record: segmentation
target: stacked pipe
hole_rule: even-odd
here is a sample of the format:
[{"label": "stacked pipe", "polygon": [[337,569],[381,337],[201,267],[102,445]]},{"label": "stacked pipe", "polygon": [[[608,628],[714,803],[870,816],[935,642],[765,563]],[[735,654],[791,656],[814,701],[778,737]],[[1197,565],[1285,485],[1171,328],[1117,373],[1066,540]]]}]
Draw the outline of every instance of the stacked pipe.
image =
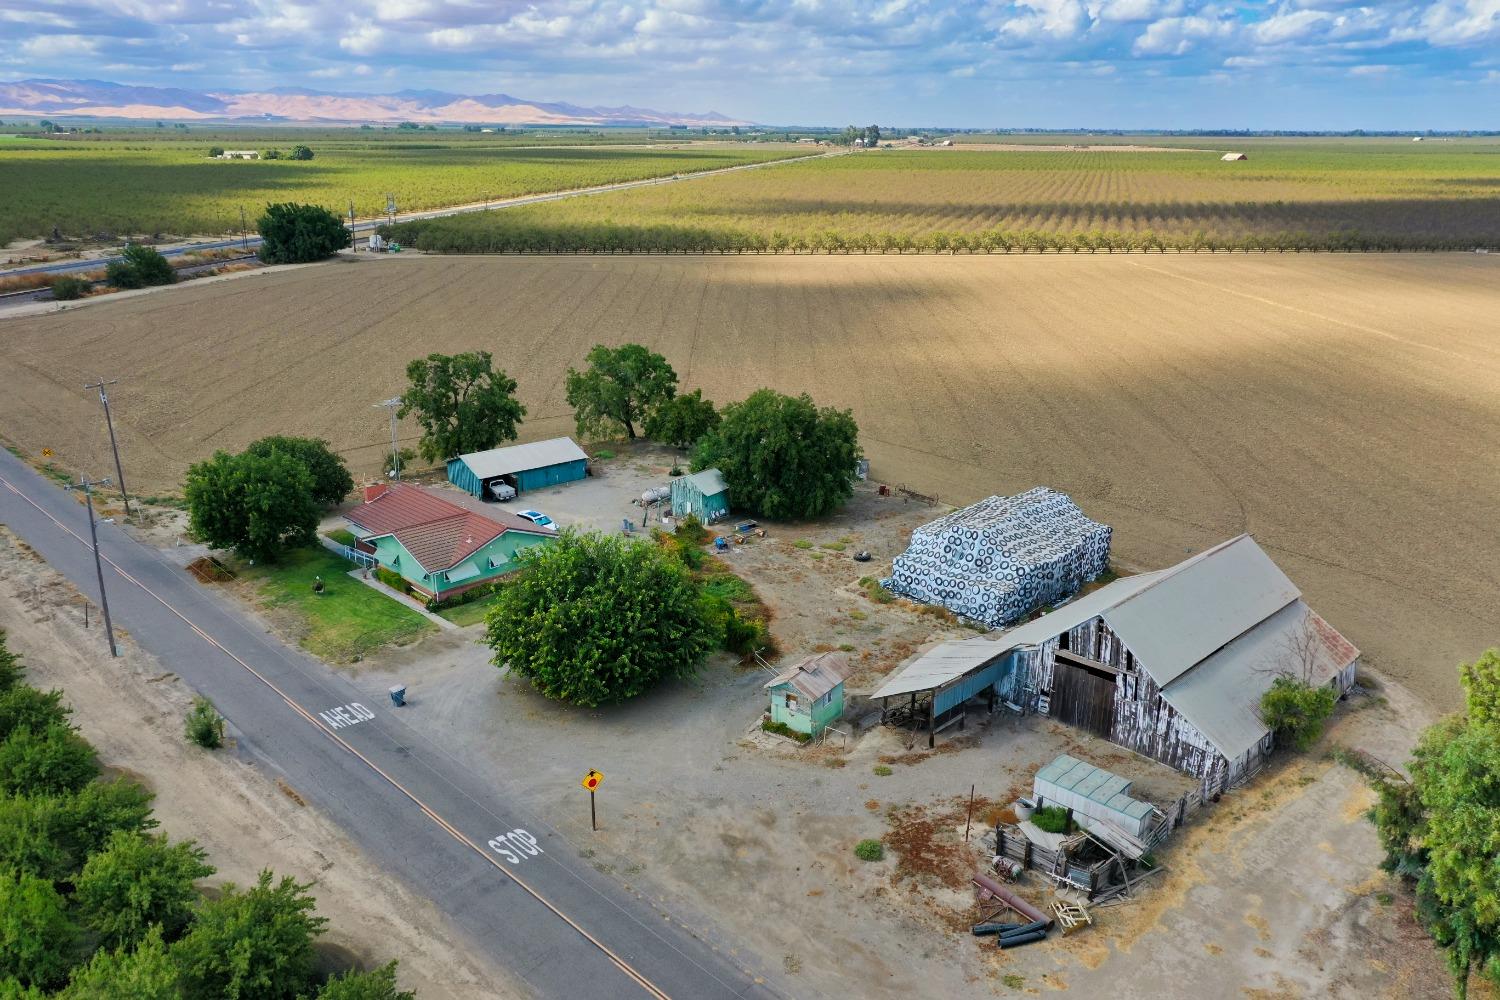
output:
[{"label": "stacked pipe", "polygon": [[1064,600],[1108,568],[1111,528],[1090,520],[1067,495],[1041,486],[1013,497],[993,496],[914,530],[909,548],[894,560],[891,577],[881,583],[892,591],[924,603],[940,605],[965,617],[996,628],[1021,619],[1038,608]]},{"label": "stacked pipe", "polygon": [[972,929],[974,935],[981,936],[993,933],[997,936],[997,947],[1004,950],[1043,940],[1053,924],[1053,920],[1033,905],[996,881],[983,874],[977,873],[972,877],[972,882],[981,892],[981,896],[998,899],[1030,922],[1023,925],[1011,923],[975,925]]}]

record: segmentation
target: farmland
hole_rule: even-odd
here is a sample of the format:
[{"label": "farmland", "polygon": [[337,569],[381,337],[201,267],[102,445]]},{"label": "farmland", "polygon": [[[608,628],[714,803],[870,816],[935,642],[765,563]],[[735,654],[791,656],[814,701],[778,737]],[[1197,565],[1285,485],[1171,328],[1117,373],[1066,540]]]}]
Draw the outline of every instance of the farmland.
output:
[{"label": "farmland", "polygon": [[[8,194],[0,203],[0,247],[18,238],[46,236],[55,227],[67,238],[158,234],[187,235],[238,232],[242,207],[252,227],[259,211],[269,202],[291,200],[325,205],[345,214],[351,201],[359,218],[383,214],[389,192],[403,212],[689,172],[807,154],[787,146],[719,144],[667,146],[580,145],[519,146],[512,140],[423,134],[424,140],[379,136],[360,140],[361,132],[297,134],[285,131],[268,134],[196,135],[191,141],[11,139],[0,143],[0,185]],[[206,156],[211,145],[288,151],[295,142],[312,146],[315,160],[215,161]]]},{"label": "farmland", "polygon": [[[729,175],[686,187],[620,192],[609,197],[404,225],[398,232],[414,246],[444,252],[575,250],[906,252],[914,251],[1007,252],[1032,250],[1211,249],[1333,250],[1448,249],[1500,245],[1500,140],[1486,138],[1423,144],[1391,140],[1235,140],[1194,138],[1196,148],[1175,151],[899,149],[810,161],[768,174]],[[1223,163],[1217,149],[1246,149],[1249,161]]]},{"label": "farmland", "polygon": [[854,410],[875,477],[961,502],[1044,483],[1070,492],[1090,514],[1115,526],[1115,555],[1124,568],[1160,566],[1247,529],[1306,591],[1308,600],[1363,648],[1367,661],[1447,708],[1455,701],[1454,666],[1494,642],[1500,499],[1500,260],[1493,256],[1028,256],[1000,257],[383,258],[271,273],[4,322],[0,361],[10,378],[0,400],[0,434],[27,452],[53,447],[64,470],[100,472],[111,464],[96,401],[80,387],[100,371],[122,379],[112,396],[128,474],[141,494],[176,490],[187,463],[273,432],[327,436],[359,476],[377,472],[388,425],[371,404],[400,390],[404,362],[420,353],[485,348],[519,381],[528,440],[573,431],[562,378],[594,342],[640,341],[664,353],[691,386],[722,405],[766,384]]}]

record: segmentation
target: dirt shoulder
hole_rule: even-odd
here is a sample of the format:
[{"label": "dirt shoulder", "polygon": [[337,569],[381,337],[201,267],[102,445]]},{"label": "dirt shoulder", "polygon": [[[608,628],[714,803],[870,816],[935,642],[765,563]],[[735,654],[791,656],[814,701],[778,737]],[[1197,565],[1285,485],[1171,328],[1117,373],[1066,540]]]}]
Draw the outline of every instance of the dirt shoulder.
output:
[{"label": "dirt shoulder", "polygon": [[209,882],[251,883],[263,867],[313,883],[319,914],[331,920],[320,946],[329,959],[371,966],[399,958],[401,984],[426,1000],[526,996],[505,974],[469,952],[431,902],[411,892],[382,871],[330,821],[301,800],[294,788],[229,750],[204,752],[185,742],[180,728],[193,694],[181,680],[126,638],[118,661],[108,658],[94,611],[87,631],[83,628],[83,597],[13,535],[0,525],[0,627],[7,631],[11,648],[23,655],[31,684],[62,689],[76,723],[98,751],[103,765],[140,781],[155,793],[155,810],[162,827],[173,839],[197,839],[219,872]]}]

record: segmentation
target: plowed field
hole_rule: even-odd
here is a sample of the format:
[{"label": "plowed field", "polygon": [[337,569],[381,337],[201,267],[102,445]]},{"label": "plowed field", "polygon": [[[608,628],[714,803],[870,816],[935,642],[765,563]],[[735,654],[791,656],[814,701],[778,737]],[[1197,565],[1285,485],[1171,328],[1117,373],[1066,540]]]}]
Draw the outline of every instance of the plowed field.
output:
[{"label": "plowed field", "polygon": [[67,471],[110,472],[98,401],[81,387],[95,376],[118,377],[114,410],[135,492],[174,491],[188,462],[274,432],[328,437],[360,474],[377,471],[388,424],[372,404],[400,391],[405,361],[420,354],[486,347],[521,385],[527,439],[572,432],[562,379],[593,343],[637,340],[665,353],[687,384],[722,404],[764,384],[854,409],[876,478],[936,493],[955,503],[1044,483],[1070,492],[1091,515],[1116,526],[1115,559],[1128,567],[1158,567],[1237,532],[1252,531],[1325,615],[1365,650],[1367,659],[1446,707],[1456,702],[1455,666],[1500,638],[1500,259],[1475,256],[1137,256],[689,258],[399,258],[332,264],[185,288],[0,324],[0,433],[29,452],[52,446]]}]

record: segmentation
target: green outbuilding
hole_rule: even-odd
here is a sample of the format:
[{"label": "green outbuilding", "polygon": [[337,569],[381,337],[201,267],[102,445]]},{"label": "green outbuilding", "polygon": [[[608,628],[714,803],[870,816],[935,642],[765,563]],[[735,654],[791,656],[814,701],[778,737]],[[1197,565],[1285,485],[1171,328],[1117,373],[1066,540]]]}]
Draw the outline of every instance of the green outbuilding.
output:
[{"label": "green outbuilding", "polygon": [[728,487],[720,470],[712,468],[674,479],[670,483],[672,514],[682,518],[690,514],[707,524],[727,516],[729,512]]},{"label": "green outbuilding", "polygon": [[587,475],[587,456],[571,438],[563,437],[462,455],[447,462],[447,474],[450,482],[481,500],[503,499],[511,495],[498,488],[505,486],[521,493],[582,479]]},{"label": "green outbuilding", "polygon": [[852,668],[843,653],[829,652],[808,657],[779,674],[764,686],[770,693],[770,721],[784,725],[796,732],[816,736],[842,715],[844,707],[844,683]]}]

